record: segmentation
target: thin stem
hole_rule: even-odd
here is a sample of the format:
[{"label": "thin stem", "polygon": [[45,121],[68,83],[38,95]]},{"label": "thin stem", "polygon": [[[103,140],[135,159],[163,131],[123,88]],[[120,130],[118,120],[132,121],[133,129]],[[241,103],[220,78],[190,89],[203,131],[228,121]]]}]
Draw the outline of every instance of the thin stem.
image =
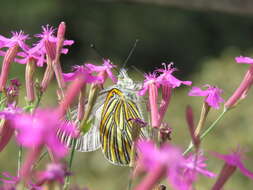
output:
[{"label": "thin stem", "polygon": [[[73,141],[72,150],[71,148],[71,153],[68,165],[69,171],[70,173],[71,171],[71,169],[74,157],[75,149],[77,141],[77,139],[74,139]],[[70,183],[70,176],[67,176],[64,184],[63,190],[67,190]]]},{"label": "thin stem", "polygon": [[43,152],[40,156],[38,160],[33,166],[32,170],[36,169],[39,164],[45,157],[48,153],[48,151],[44,151],[46,152]]},{"label": "thin stem", "polygon": [[34,111],[37,107],[38,109],[39,104],[40,104],[43,93],[42,92],[38,92],[37,97],[37,99],[34,105]]},{"label": "thin stem", "polygon": [[132,176],[133,171],[133,167],[131,167],[130,170],[128,184],[128,186],[127,190],[131,190],[132,188],[133,179]]},{"label": "thin stem", "polygon": [[[219,116],[207,129],[208,130],[203,131],[205,132],[200,136],[200,140],[204,139],[215,127],[216,125],[223,117],[228,110],[226,109],[223,110],[223,111]],[[184,152],[183,155],[185,155],[192,150],[193,146],[194,148],[192,141]]]},{"label": "thin stem", "polygon": [[19,146],[18,155],[18,169],[17,173],[18,171],[17,175],[19,178],[20,174],[22,160],[22,154],[23,150],[22,146]]}]

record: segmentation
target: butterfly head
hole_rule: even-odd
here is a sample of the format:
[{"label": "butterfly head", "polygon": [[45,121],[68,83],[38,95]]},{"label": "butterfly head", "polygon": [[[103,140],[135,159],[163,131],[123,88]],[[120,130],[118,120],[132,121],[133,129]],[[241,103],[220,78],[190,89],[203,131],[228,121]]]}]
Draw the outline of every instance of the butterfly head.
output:
[{"label": "butterfly head", "polygon": [[128,76],[127,71],[126,69],[121,69],[119,74],[118,76],[118,80],[117,84],[118,86],[126,89],[134,90],[138,90],[142,87],[140,85],[136,83]]}]

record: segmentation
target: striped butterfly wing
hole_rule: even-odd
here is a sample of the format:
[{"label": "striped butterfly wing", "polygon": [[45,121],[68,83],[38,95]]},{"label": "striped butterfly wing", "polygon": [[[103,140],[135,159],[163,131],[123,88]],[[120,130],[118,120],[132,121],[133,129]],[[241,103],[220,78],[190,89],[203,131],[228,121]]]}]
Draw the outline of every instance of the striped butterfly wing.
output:
[{"label": "striped butterfly wing", "polygon": [[[107,160],[116,165],[125,166],[129,165],[130,161],[130,155],[132,143],[131,130],[132,132],[132,123],[128,120],[138,118],[142,119],[139,109],[135,102],[128,98],[122,91],[117,88],[112,88],[108,93],[107,97],[105,101],[101,115],[100,130],[100,139],[102,147],[101,147],[104,154]],[[142,137],[144,135],[141,133]]]},{"label": "striped butterfly wing", "polygon": [[[88,132],[85,134],[81,136],[76,139],[76,144],[75,148],[77,151],[84,152],[89,152],[94,151],[100,148],[101,147],[100,138],[99,126],[101,118],[101,114],[103,106],[102,106],[101,102],[103,102],[105,98],[105,95],[101,95],[98,99],[98,101],[99,103],[95,105],[94,110],[91,115],[89,119],[90,120],[92,121],[91,126]],[[62,131],[58,131],[58,136],[63,143],[69,147],[72,147],[74,142],[74,139],[70,136]],[[72,120],[76,120],[77,116],[77,110],[74,110],[72,114]]]}]

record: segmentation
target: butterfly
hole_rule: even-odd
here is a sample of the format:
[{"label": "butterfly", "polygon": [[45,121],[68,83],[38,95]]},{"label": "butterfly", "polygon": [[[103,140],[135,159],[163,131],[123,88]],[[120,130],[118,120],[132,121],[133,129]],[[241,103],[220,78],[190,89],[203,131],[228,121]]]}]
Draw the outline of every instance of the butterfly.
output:
[{"label": "butterfly", "polygon": [[[92,114],[93,123],[88,132],[84,135],[78,138],[77,140],[75,149],[82,152],[87,152],[96,150],[101,147],[103,153],[106,159],[113,164],[123,166],[128,166],[130,162],[130,154],[133,142],[132,137],[133,123],[132,119],[139,119],[144,120],[140,105],[141,101],[140,96],[137,95],[138,90],[141,88],[141,85],[133,82],[133,80],[127,75],[127,71],[125,69],[121,69],[118,77],[118,81],[116,85],[114,85],[107,89],[102,90],[98,98]],[[61,134],[61,139],[70,147],[74,140],[66,135]],[[142,128],[140,132],[140,138],[148,138],[148,133],[146,129]]]}]

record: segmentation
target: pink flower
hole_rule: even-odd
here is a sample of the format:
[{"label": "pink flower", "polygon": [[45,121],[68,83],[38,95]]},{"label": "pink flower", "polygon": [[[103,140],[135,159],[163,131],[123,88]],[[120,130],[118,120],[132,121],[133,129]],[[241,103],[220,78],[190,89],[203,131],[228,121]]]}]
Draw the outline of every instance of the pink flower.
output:
[{"label": "pink flower", "polygon": [[207,166],[208,165],[204,162],[207,160],[204,156],[202,152],[201,153],[197,155],[195,154],[190,155],[187,157],[182,165],[184,169],[183,172],[184,175],[191,176],[192,179],[196,177],[196,172],[197,172],[208,177],[213,178],[217,175],[205,169]]},{"label": "pink flower", "polygon": [[66,167],[63,165],[59,163],[50,163],[52,164],[48,164],[46,170],[38,173],[38,181],[37,185],[41,185],[47,182],[51,182],[56,181],[63,185],[64,181],[64,178],[69,175],[70,175],[70,173],[66,171]]},{"label": "pink flower", "polygon": [[141,96],[145,95],[148,89],[149,97],[149,101],[151,117],[151,125],[154,127],[159,127],[161,123],[159,121],[158,103],[158,88],[160,87],[160,83],[157,80],[156,74],[152,73],[154,74],[145,74],[144,76],[145,78],[144,83],[142,89],[137,93]]},{"label": "pink flower", "polygon": [[238,63],[242,63],[251,64],[242,81],[238,88],[237,88],[233,94],[225,103],[225,107],[228,109],[234,106],[240,100],[244,99],[247,95],[248,91],[252,85],[253,83],[253,59],[249,57],[245,57],[241,56],[240,57],[236,57],[235,60]]},{"label": "pink flower", "polygon": [[144,170],[148,172],[147,176],[144,179],[135,189],[136,190],[151,190],[161,179],[167,175],[175,174],[178,168],[179,164],[183,159],[181,152],[178,148],[168,145],[163,145],[159,150],[152,142],[148,141],[140,141],[137,145],[139,158],[137,162],[137,168],[140,169]]},{"label": "pink flower", "polygon": [[249,57],[248,57],[238,56],[240,57],[236,57],[235,60],[237,63],[253,64],[253,59]]},{"label": "pink flower", "polygon": [[85,64],[85,68],[86,67],[93,72],[97,72],[99,74],[97,75],[101,77],[101,83],[103,84],[105,81],[107,77],[111,78],[111,79],[115,84],[117,81],[117,79],[113,74],[111,70],[116,67],[115,65],[111,64],[110,60],[109,59],[105,59],[103,60],[103,64],[102,66],[98,66],[91,64]]},{"label": "pink flower", "polygon": [[10,105],[2,111],[0,113],[0,117],[2,120],[2,122],[0,132],[0,153],[3,150],[10,140],[12,136],[14,133],[14,129],[11,124],[10,121],[11,118],[16,114],[21,112],[21,109],[17,108],[13,105]]},{"label": "pink flower", "polygon": [[137,164],[137,168],[147,171],[148,173],[147,177],[143,180],[141,184],[137,186],[136,190],[148,190],[152,188],[161,178],[166,176],[170,184],[177,190],[190,190],[192,186],[193,182],[197,180],[197,174],[199,173],[204,175],[208,177],[213,177],[216,175],[206,169],[205,159],[202,154],[196,157],[195,155],[184,158],[180,149],[171,145],[163,145],[160,149],[156,147],[152,142],[144,141],[140,141],[138,144],[138,152],[139,158]]},{"label": "pink flower", "polygon": [[203,86],[208,88],[205,90],[203,90],[198,87],[192,87],[192,88],[188,94],[190,96],[205,96],[205,101],[207,104],[215,109],[219,109],[220,103],[224,102],[224,101],[221,97],[222,90],[216,87],[207,84]]},{"label": "pink flower", "polygon": [[160,77],[159,75],[158,79],[160,82],[160,83],[164,85],[165,84],[169,85],[171,88],[175,88],[181,86],[182,84],[187,85],[188,85],[188,86],[192,84],[192,82],[190,81],[182,81],[178,79],[171,74],[177,69],[173,68],[172,69],[173,63],[171,63],[167,65],[165,64],[167,63],[162,63],[162,64],[164,67],[164,69],[158,69],[155,71],[161,72]]},{"label": "pink flower", "polygon": [[28,47],[24,42],[24,40],[28,38],[28,36],[23,34],[22,30],[21,32],[17,33],[13,33],[13,37],[9,39],[2,36],[0,36],[0,48],[7,47],[8,49],[6,52],[2,51],[0,51],[0,55],[4,56],[1,72],[0,81],[0,91],[3,91],[6,85],[8,78],[10,67],[10,66],[14,61],[19,49],[19,47],[24,50],[28,49]]},{"label": "pink flower", "polygon": [[91,70],[90,70],[84,66],[81,66],[77,65],[73,67],[74,72],[70,73],[63,73],[63,77],[65,81],[72,81],[76,79],[78,77],[82,78],[85,82],[86,83],[90,83],[101,82],[101,78],[94,76],[92,74]]},{"label": "pink flower", "polygon": [[[37,34],[34,36],[42,39],[34,46],[34,50],[35,52],[41,50],[44,55],[47,54],[52,59],[50,60],[54,60],[54,59],[56,55],[56,48],[57,38],[54,34],[55,30],[54,28],[49,26],[50,25],[45,25],[47,26],[42,26],[43,31],[41,34]],[[64,40],[63,45],[66,46],[72,45],[75,42],[72,40]],[[63,47],[61,51],[63,54],[67,54],[68,50],[69,49],[64,48]]]},{"label": "pink flower", "polygon": [[23,146],[30,148],[39,147],[44,145],[51,150],[55,157],[60,158],[66,155],[68,149],[62,144],[57,136],[57,131],[60,129],[64,131],[67,129],[69,134],[74,136],[76,132],[75,133],[75,128],[73,124],[69,123],[63,123],[60,119],[56,113],[51,110],[37,110],[33,115],[27,114],[18,114],[13,117],[12,121],[13,125],[17,131],[17,139],[19,143]]},{"label": "pink flower", "polygon": [[216,157],[226,162],[225,163],[222,169],[216,182],[212,188],[212,190],[220,190],[233,174],[235,172],[236,168],[240,168],[239,169],[243,174],[251,179],[253,179],[253,172],[249,171],[244,165],[241,161],[244,155],[242,150],[238,148],[238,149],[234,151],[230,154],[224,155],[226,154],[213,153]]},{"label": "pink flower", "polygon": [[28,40],[28,35],[25,35],[23,31],[19,31],[21,32],[12,32],[12,36],[11,38],[7,38],[1,35],[0,36],[0,48],[5,48],[3,47],[10,48],[14,46],[17,45],[23,50],[27,50],[28,48],[28,47],[24,42],[27,38]]},{"label": "pink flower", "polygon": [[227,165],[234,166],[239,169],[242,173],[243,174],[248,177],[252,179],[253,179],[253,172],[250,171],[246,168],[242,162],[243,156],[244,158],[243,152],[242,150],[238,148],[238,149],[234,151],[230,154],[225,154],[213,153],[214,156],[220,159],[225,161]]},{"label": "pink flower", "polygon": [[28,50],[23,52],[19,52],[18,55],[21,58],[16,58],[15,61],[21,64],[27,64],[29,62],[34,61],[35,63],[38,67],[42,67],[43,65],[46,61],[44,52],[40,49],[36,48],[38,47],[32,47],[34,48],[29,48]]},{"label": "pink flower", "polygon": [[0,178],[0,182],[1,181],[6,184],[11,184],[16,185],[19,181],[19,177],[10,175],[8,172],[3,172],[2,175],[4,178]]},{"label": "pink flower", "polygon": [[[139,92],[139,96],[144,96],[148,89],[149,93],[149,102],[151,110],[151,118],[152,126],[155,127],[159,127],[161,124],[168,107],[170,101],[172,90],[172,88],[174,88],[178,87],[183,84],[187,85],[191,85],[191,81],[181,81],[173,76],[172,74],[175,70],[176,69],[172,68],[172,64],[167,65],[163,62],[164,68],[165,69],[159,69],[155,71],[162,73],[158,76],[157,77],[157,73],[150,74],[146,74],[145,77],[144,83],[142,88]],[[159,108],[158,107],[158,88],[162,86],[162,99]]]},{"label": "pink flower", "polygon": [[19,89],[21,85],[20,81],[19,80],[15,78],[16,79],[11,79],[10,81],[10,85],[6,88],[6,92],[9,97],[11,96],[14,97],[19,95]]}]

